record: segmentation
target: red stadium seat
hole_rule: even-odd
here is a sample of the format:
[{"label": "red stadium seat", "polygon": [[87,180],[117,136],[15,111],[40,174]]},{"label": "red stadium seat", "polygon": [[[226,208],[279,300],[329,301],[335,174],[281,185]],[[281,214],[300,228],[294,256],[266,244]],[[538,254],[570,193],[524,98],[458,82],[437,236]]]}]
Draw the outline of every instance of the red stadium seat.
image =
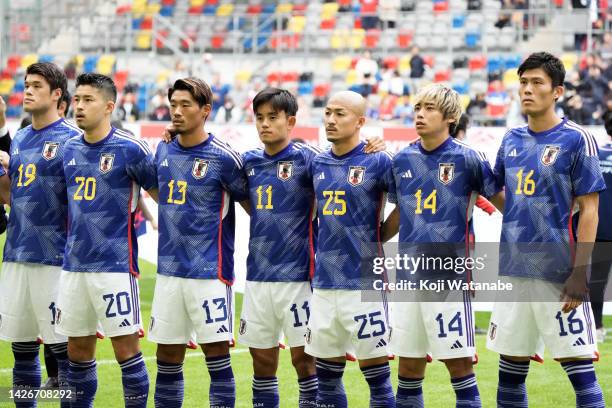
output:
[{"label": "red stadium seat", "polygon": [[121,91],[124,89],[128,79],[129,75],[129,71],[125,70],[121,71],[116,71],[114,77],[114,81],[119,91]]},{"label": "red stadium seat", "polygon": [[282,73],[281,74],[281,78],[282,82],[297,82],[299,78],[299,75],[297,71],[290,71]]},{"label": "red stadium seat", "polygon": [[161,30],[157,32],[161,38],[159,38],[159,37],[155,39],[156,48],[160,49],[166,47],[165,42],[164,40],[168,38],[169,34],[169,30]]},{"label": "red stadium seat", "polygon": [[153,24],[152,17],[148,16],[142,20],[140,27],[140,29],[145,30],[151,30],[153,26]]},{"label": "red stadium seat", "polygon": [[329,19],[321,20],[320,24],[320,28],[325,30],[329,30],[334,29],[336,24],[336,20],[332,18],[333,19]]},{"label": "red stadium seat", "polygon": [[426,56],[423,56],[424,63],[430,68],[434,66],[435,61],[433,56],[429,55],[424,55]]},{"label": "red stadium seat", "polygon": [[295,15],[304,15],[307,9],[307,4],[295,4],[294,6],[293,4],[292,14]]},{"label": "red stadium seat", "polygon": [[12,55],[8,57],[7,61],[7,65],[6,69],[13,74],[17,71],[20,66],[21,62],[21,56],[19,55]]},{"label": "red stadium seat", "polygon": [[362,0],[360,10],[362,14],[375,14],[377,11],[377,7],[378,5],[376,1],[368,2],[363,2]]},{"label": "red stadium seat", "polygon": [[216,34],[215,36],[214,34],[211,40],[211,45],[213,49],[217,49],[222,48],[225,40],[225,34]]},{"label": "red stadium seat", "polygon": [[449,5],[447,1],[437,1],[439,2],[434,2],[433,10],[437,13],[442,12],[447,12],[449,9]]},{"label": "red stadium seat", "polygon": [[281,73],[279,72],[273,71],[275,72],[271,72],[267,75],[266,79],[268,83],[279,82],[281,81]]},{"label": "red stadium seat", "polygon": [[397,69],[399,62],[399,58],[395,56],[390,56],[383,59],[383,66],[389,69]]},{"label": "red stadium seat", "polygon": [[485,56],[479,55],[481,56],[476,56],[469,59],[468,63],[468,67],[470,71],[482,70],[486,68],[487,66],[487,59]]},{"label": "red stadium seat", "polygon": [[116,8],[116,14],[119,15],[127,14],[131,12],[132,8],[133,7],[129,4],[125,5],[121,5]]},{"label": "red stadium seat", "polygon": [[260,4],[250,4],[247,8],[247,14],[252,15],[257,15],[261,13],[262,11],[262,5]]},{"label": "red stadium seat", "polygon": [[397,43],[398,47],[402,48],[406,48],[410,47],[412,42],[413,36],[413,32],[409,30],[401,30],[400,31],[397,38]]},{"label": "red stadium seat", "polygon": [[352,4],[352,0],[338,0],[337,3],[342,7],[350,7]]},{"label": "red stadium seat", "polygon": [[361,18],[356,18],[354,19],[353,28],[356,29],[361,29],[362,27],[362,23]]},{"label": "red stadium seat", "polygon": [[504,105],[496,105],[488,104],[487,107],[487,114],[492,117],[504,117],[506,112],[506,106]]},{"label": "red stadium seat", "polygon": [[365,44],[366,48],[373,48],[377,47],[381,35],[381,31],[378,29],[371,29],[366,31]]},{"label": "red stadium seat", "polygon": [[9,70],[5,69],[0,72],[0,80],[9,80],[13,78],[14,73],[10,72]]},{"label": "red stadium seat", "polygon": [[301,35],[299,34],[293,34],[291,35],[287,35],[283,37],[283,43],[287,48],[291,49],[295,49],[299,48],[301,39]]},{"label": "red stadium seat", "polygon": [[188,14],[195,15],[201,15],[204,8],[204,6],[190,6],[188,10]]},{"label": "red stadium seat", "polygon": [[171,6],[175,5],[175,1],[177,0],[162,0],[161,2],[162,6]]},{"label": "red stadium seat", "polygon": [[219,1],[217,0],[207,0],[205,1],[206,5],[218,5],[219,3]]},{"label": "red stadium seat", "polygon": [[451,71],[449,70],[440,70],[442,71],[437,71],[434,76],[434,82],[446,82],[450,81],[451,75]]},{"label": "red stadium seat", "polygon": [[325,97],[329,94],[331,87],[332,86],[328,83],[321,83],[323,84],[319,84],[314,87],[314,91],[313,93],[315,97],[317,97],[321,98]]},{"label": "red stadium seat", "polygon": [[355,68],[357,63],[359,59],[359,57],[355,57],[357,56],[353,57],[352,56],[351,61],[350,68],[353,69]]},{"label": "red stadium seat", "polygon": [[8,106],[19,106],[22,104],[23,100],[23,94],[22,92],[18,92],[16,93],[12,93],[9,97],[8,102]]}]

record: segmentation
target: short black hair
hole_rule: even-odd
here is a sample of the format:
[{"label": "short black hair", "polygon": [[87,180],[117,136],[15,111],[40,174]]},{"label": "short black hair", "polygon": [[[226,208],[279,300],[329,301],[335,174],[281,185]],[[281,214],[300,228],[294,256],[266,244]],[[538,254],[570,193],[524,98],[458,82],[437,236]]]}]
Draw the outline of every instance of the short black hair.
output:
[{"label": "short black hair", "polygon": [[[47,62],[37,62],[27,67],[26,71],[26,75],[39,75],[43,77],[50,86],[51,93],[56,89],[60,89],[62,96],[67,93],[67,79],[63,70],[53,63]],[[57,107],[58,109],[62,99],[61,96],[57,103]]]},{"label": "short black hair", "polygon": [[256,114],[259,107],[264,104],[269,102],[275,111],[279,112],[283,111],[288,116],[296,116],[298,109],[297,99],[287,90],[272,87],[268,87],[259,92],[253,99],[253,112]]},{"label": "short black hair", "polygon": [[60,106],[62,101],[66,103],[66,109],[64,113],[64,114],[67,118],[71,103],[72,96],[67,90],[66,92],[62,94],[62,97],[60,101]]},{"label": "short black hair", "polygon": [[606,130],[608,136],[612,137],[612,111],[609,111],[605,114],[604,119],[604,126]]},{"label": "short black hair", "polygon": [[533,69],[542,68],[551,79],[553,87],[559,86],[563,86],[566,72],[562,62],[555,56],[547,52],[539,52],[529,55],[528,57],[517,69],[519,77],[522,76],[525,71]]},{"label": "short black hair", "polygon": [[170,101],[175,90],[180,90],[188,91],[201,108],[206,105],[212,106],[212,101],[213,97],[211,88],[207,83],[200,79],[195,77],[189,77],[187,78],[179,79],[175,81],[172,87],[168,89],[168,100]]},{"label": "short black hair", "polygon": [[461,131],[466,132],[469,124],[469,118],[468,114],[463,113],[459,119],[456,124],[450,124],[453,125],[450,130],[451,132],[451,136],[454,138],[458,137],[457,136],[459,131]]},{"label": "short black hair", "polygon": [[116,103],[117,95],[117,89],[113,81],[110,77],[101,74],[95,73],[83,73],[78,76],[76,80],[76,87],[88,85],[98,89],[105,93],[108,99]]}]

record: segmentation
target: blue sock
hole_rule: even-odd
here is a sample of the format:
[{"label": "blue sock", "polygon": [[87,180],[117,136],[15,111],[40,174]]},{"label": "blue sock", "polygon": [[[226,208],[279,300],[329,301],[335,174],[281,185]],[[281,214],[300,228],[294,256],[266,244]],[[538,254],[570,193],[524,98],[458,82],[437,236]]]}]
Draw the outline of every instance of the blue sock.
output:
[{"label": "blue sock", "polygon": [[184,397],[184,381],[182,368],[183,364],[172,364],[157,360],[157,365],[158,369],[157,373],[154,399],[156,407],[165,408],[180,408],[182,405]]},{"label": "blue sock", "polygon": [[[67,343],[57,343],[48,345],[54,356],[57,362],[58,368],[58,381],[59,387],[67,387],[68,363],[67,347]],[[61,408],[69,408],[70,404],[68,400],[60,402]]]},{"label": "blue sock", "polygon": [[512,361],[500,356],[499,369],[499,380],[497,394],[497,404],[498,408],[528,408],[528,399],[525,381],[528,374],[530,361],[526,361],[522,362]]},{"label": "blue sock", "polygon": [[279,400],[278,381],[277,377],[254,377],[252,385],[253,397],[253,408],[279,408]]},{"label": "blue sock", "polygon": [[317,376],[313,375],[299,379],[298,378],[299,392],[299,397],[298,408],[312,408],[316,407],[316,400],[318,384]]},{"label": "blue sock", "polygon": [[423,378],[417,378],[417,379],[398,376],[398,386],[396,406],[398,408],[424,408],[423,390],[422,389]]},{"label": "blue sock", "polygon": [[598,383],[592,361],[586,360],[576,360],[578,361],[564,362],[560,364],[567,373],[576,394],[576,407],[603,408],[605,404],[601,388]]},{"label": "blue sock", "polygon": [[[36,342],[13,342],[12,349],[15,361],[13,371],[13,387],[22,387],[35,388],[41,386],[41,370],[39,358],[39,344]],[[21,408],[32,407],[36,407],[36,401],[30,402],[21,402],[15,403],[16,407]]]},{"label": "blue sock", "polygon": [[69,367],[67,381],[70,387],[74,387],[76,390],[76,400],[72,401],[71,404],[72,408],[92,408],[97,388],[97,380],[96,361],[94,360],[83,362],[76,362],[69,360]]},{"label": "blue sock", "polygon": [[457,378],[452,378],[451,383],[456,395],[456,408],[478,408],[482,407],[475,374],[473,373],[466,376]]},{"label": "blue sock", "polygon": [[211,408],[233,408],[235,404],[235,386],[234,377],[231,365],[230,355],[212,357],[206,357],[206,362],[211,380],[209,395]]},{"label": "blue sock", "polygon": [[316,367],[318,382],[317,406],[324,406],[327,408],[347,408],[347,399],[344,387],[342,381],[343,374],[346,363],[339,363],[321,359],[316,359]]},{"label": "blue sock", "polygon": [[138,353],[129,359],[119,363],[122,373],[122,381],[124,393],[125,407],[146,407],[148,397],[149,385],[149,380],[147,370],[143,358],[142,353]]},{"label": "blue sock", "polygon": [[396,405],[394,393],[390,378],[390,367],[388,362],[382,364],[361,368],[361,370],[370,388],[370,408],[378,408],[393,407]]}]

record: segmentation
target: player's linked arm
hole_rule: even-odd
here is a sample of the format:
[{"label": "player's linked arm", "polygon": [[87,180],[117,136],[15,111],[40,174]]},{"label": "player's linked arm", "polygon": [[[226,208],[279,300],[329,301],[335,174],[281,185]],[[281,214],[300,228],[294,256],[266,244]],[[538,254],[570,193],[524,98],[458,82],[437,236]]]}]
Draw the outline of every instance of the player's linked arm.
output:
[{"label": "player's linked arm", "polygon": [[562,310],[566,313],[581,305],[584,297],[587,293],[587,265],[589,264],[594,242],[596,238],[598,219],[599,193],[597,192],[575,197],[580,209],[580,215],[577,228],[577,240],[578,244],[576,250],[573,270],[572,273],[565,283],[561,299],[564,303]]},{"label": "player's linked arm", "polygon": [[242,207],[248,215],[251,215],[251,207],[250,200],[245,200],[239,202]]},{"label": "player's linked arm", "polygon": [[395,206],[393,210],[383,223],[382,230],[382,242],[386,242],[396,235],[399,231],[399,223],[400,217],[399,210],[399,206]]},{"label": "player's linked arm", "polygon": [[154,188],[147,190],[147,192],[154,200],[157,204],[159,201],[158,190],[157,188]]},{"label": "player's linked arm", "polygon": [[504,212],[505,200],[505,194],[504,189],[496,194],[489,198],[489,200],[499,211],[503,213]]},{"label": "player's linked arm", "polygon": [[374,153],[386,150],[386,144],[382,138],[377,136],[373,137],[367,137],[365,138],[366,144],[363,151],[367,154]]},{"label": "player's linked arm", "polygon": [[0,177],[0,200],[4,204],[10,205],[10,180],[7,174],[4,174],[4,175]]}]

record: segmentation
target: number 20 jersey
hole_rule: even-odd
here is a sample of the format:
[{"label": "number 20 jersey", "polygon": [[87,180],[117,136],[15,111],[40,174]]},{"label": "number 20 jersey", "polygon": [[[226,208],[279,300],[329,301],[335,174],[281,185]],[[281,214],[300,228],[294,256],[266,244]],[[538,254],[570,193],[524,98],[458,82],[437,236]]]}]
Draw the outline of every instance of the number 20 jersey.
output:
[{"label": "number 20 jersey", "polygon": [[141,187],[148,190],[155,186],[155,172],[153,156],[145,142],[136,139],[124,131],[113,128],[101,142],[87,143],[82,136],[72,138],[66,144],[66,149],[63,160],[67,187],[69,211],[69,227],[63,268],[68,271],[79,272],[128,272],[138,275],[137,252],[137,242],[133,220]]},{"label": "number 20 jersey", "polygon": [[10,153],[10,162],[8,172],[11,179],[11,211],[7,228],[7,237],[4,249],[4,261],[25,262],[62,266],[67,230],[67,209],[66,186],[62,162],[64,154],[64,147],[67,140],[80,134],[80,130],[62,118],[46,127],[37,130],[30,126],[18,131],[11,144]]},{"label": "number 20 jersey", "polygon": [[309,168],[313,158],[321,151],[316,148],[300,143],[290,143],[287,147],[273,156],[267,155],[262,148],[249,151],[244,154],[245,168],[250,192],[251,214],[249,252],[247,263],[247,280],[252,281],[283,282],[292,282],[307,281],[314,272],[314,248],[317,232],[314,197]]},{"label": "number 20 jersey", "polygon": [[311,171],[317,203],[319,226],[313,287],[327,289],[367,289],[367,278],[373,273],[361,270],[370,258],[379,255],[381,239],[380,229],[383,219],[387,193],[392,202],[395,195],[395,188],[392,171],[392,157],[386,152],[367,154],[362,151],[366,144],[362,142],[356,148],[342,156],[335,156],[331,150],[315,156],[311,166]]},{"label": "number 20 jersey", "polygon": [[233,283],[234,275],[233,266],[235,223],[234,201],[243,201],[249,198],[240,154],[210,133],[208,139],[201,144],[188,148],[181,146],[177,138],[168,144],[159,143],[156,154],[157,181],[159,190],[159,222],[158,273],[162,275],[195,279],[218,279],[229,285]]}]

